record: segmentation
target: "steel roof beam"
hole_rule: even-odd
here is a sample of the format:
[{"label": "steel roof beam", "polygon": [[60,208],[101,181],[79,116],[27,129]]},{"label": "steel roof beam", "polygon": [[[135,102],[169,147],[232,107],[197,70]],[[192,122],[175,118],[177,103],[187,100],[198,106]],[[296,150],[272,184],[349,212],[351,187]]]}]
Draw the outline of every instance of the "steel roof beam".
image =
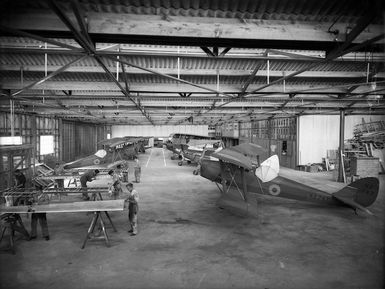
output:
[{"label": "steel roof beam", "polygon": [[152,125],[155,125],[149,115],[144,109],[144,108],[135,101],[131,96],[128,91],[125,90],[112,74],[102,61],[99,56],[95,55],[94,57],[105,71],[109,77],[119,88],[125,96],[135,104],[135,105],[140,111],[148,120]]},{"label": "steel roof beam", "polygon": [[82,34],[87,41],[91,46],[91,47],[95,49],[95,46],[88,32],[87,26],[84,19],[86,19],[85,18],[77,0],[71,0],[71,4],[72,10],[73,10],[78,23]]},{"label": "steel roof beam", "polygon": [[55,71],[51,73],[45,77],[28,85],[17,91],[13,93],[12,92],[12,96],[15,96],[23,92],[24,91],[29,89],[37,85],[41,84],[50,79],[56,75],[64,71],[69,67],[74,64],[88,57],[89,56],[85,55],[74,60]]},{"label": "steel roof beam", "polygon": [[247,89],[252,81],[256,75],[259,69],[262,67],[263,63],[261,60],[256,66],[252,72],[249,76],[247,80],[241,86],[241,91],[239,95],[240,97],[244,95]]},{"label": "steel roof beam", "polygon": [[80,48],[70,45],[48,38],[44,37],[34,34],[23,31],[0,25],[0,31],[8,32],[8,33],[34,39],[39,41],[48,43],[64,48],[71,49],[68,51],[69,50],[64,50],[65,52],[80,53],[84,52],[84,50]]},{"label": "steel roof beam", "polygon": [[[72,22],[58,5],[55,0],[48,0],[47,2],[52,11],[56,12],[55,13],[73,34],[76,41],[90,54],[94,54],[94,52],[95,48],[94,48],[92,43],[89,43],[85,36],[82,35],[76,28],[73,24]],[[80,22],[78,26],[81,26]]]},{"label": "steel roof beam", "polygon": [[63,13],[57,5],[54,0],[50,0],[48,3],[50,7],[58,16],[67,27],[71,30],[74,35],[76,41],[86,50],[88,54],[92,55],[94,58],[105,71],[111,80],[117,84],[122,93],[130,99],[140,111],[149,121],[150,123],[154,125],[153,121],[151,119],[146,111],[137,103],[132,98],[129,94],[129,92],[125,90],[115,78],[100,58],[99,56],[95,55],[95,48],[89,36],[87,36],[87,31],[84,23],[82,20],[81,13],[78,9],[80,8],[72,0],[72,6],[75,11],[75,15],[79,23],[78,23],[81,28],[81,30],[85,35],[80,34],[72,23],[70,19]]},{"label": "steel roof beam", "polygon": [[346,41],[342,44],[334,48],[331,52],[327,53],[326,57],[318,62],[312,64],[296,72],[290,74],[279,79],[262,86],[257,89],[250,92],[248,94],[261,90],[272,85],[283,81],[291,78],[303,72],[311,69],[321,64],[332,60],[347,53],[344,50],[350,46],[355,38],[367,27],[376,15],[373,10],[369,10],[364,16],[360,18],[358,22],[352,30],[346,37]]},{"label": "steel roof beam", "polygon": [[[276,54],[262,55],[256,53],[247,55],[239,54],[226,55],[226,58],[218,57],[218,59],[233,60],[259,60],[282,61],[287,61],[291,62],[298,61],[307,61],[311,62],[320,60],[320,58],[299,54],[297,54],[294,58],[293,53],[288,53],[283,51],[275,50]],[[98,55],[121,56],[149,56],[153,57],[155,56],[161,58],[163,57],[188,58],[194,59],[207,58],[207,54],[187,53],[182,53],[151,51],[130,51],[129,49],[117,51],[103,50],[97,49],[96,51]],[[1,46],[0,51],[6,53],[15,53],[54,54],[61,54],[65,55],[80,54],[84,53],[84,49],[73,47],[76,49],[69,50],[54,48],[49,48],[42,50],[41,48],[25,47],[17,47]],[[341,62],[345,63],[352,62],[368,62],[367,55],[361,54],[363,55],[353,55],[348,59],[345,57],[332,60],[337,63]],[[381,62],[385,61],[384,55],[376,53],[371,62]],[[379,40],[384,39],[384,34],[375,38]],[[49,40],[56,41],[49,38],[43,38]],[[355,46],[349,49],[355,50]],[[361,47],[362,44],[356,45]]]},{"label": "steel roof beam", "polygon": [[175,80],[175,81],[189,85],[200,88],[204,90],[208,91],[231,98],[235,97],[234,96],[229,94],[224,93],[220,91],[203,86],[175,77],[165,74],[159,72],[151,69],[146,68],[133,64],[121,59],[116,59],[110,56],[106,55],[102,56],[113,60],[114,61],[118,61],[123,64],[137,68],[151,73],[157,75],[170,79]]}]

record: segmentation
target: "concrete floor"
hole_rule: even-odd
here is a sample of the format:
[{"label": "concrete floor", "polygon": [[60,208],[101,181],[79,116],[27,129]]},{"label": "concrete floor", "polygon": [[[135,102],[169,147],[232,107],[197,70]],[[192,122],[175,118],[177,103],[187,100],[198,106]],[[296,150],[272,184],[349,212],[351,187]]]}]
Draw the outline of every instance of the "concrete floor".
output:
[{"label": "concrete floor", "polygon": [[[170,151],[154,148],[141,155],[142,171],[142,183],[135,185],[140,195],[139,234],[134,237],[127,233],[127,212],[112,212],[111,216],[119,232],[108,231],[113,246],[107,248],[102,240],[89,241],[85,249],[80,248],[85,236],[91,217],[85,213],[49,214],[48,218],[51,241],[45,241],[40,235],[33,241],[17,240],[17,255],[0,252],[0,288],[228,288],[384,288],[384,175],[380,175],[380,194],[378,199],[370,208],[375,216],[360,214],[356,216],[351,209],[335,207],[322,207],[317,205],[270,197],[259,197],[258,218],[246,218],[235,215],[216,206],[219,193],[214,183],[192,173],[194,166],[177,167],[177,161],[170,161]],[[22,216],[29,230],[30,220]],[[100,185],[103,180],[97,180],[93,185]],[[131,171],[130,180],[134,179]]]}]

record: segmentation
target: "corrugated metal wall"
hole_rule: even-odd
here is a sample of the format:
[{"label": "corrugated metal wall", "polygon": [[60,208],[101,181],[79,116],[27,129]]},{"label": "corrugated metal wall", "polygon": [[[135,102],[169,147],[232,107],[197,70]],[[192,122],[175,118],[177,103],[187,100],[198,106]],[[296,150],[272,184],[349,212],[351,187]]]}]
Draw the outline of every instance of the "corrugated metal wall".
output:
[{"label": "corrugated metal wall", "polygon": [[96,152],[98,148],[98,143],[102,140],[107,138],[107,133],[111,132],[110,131],[110,127],[108,126],[83,123],[66,121],[63,121],[62,127],[63,137],[62,160],[66,162],[72,161],[78,158],[86,156],[92,154]]},{"label": "corrugated metal wall", "polygon": [[144,125],[140,126],[119,125],[115,125],[111,127],[112,133],[112,137],[135,136],[140,136],[163,137],[167,137],[173,133],[186,133],[200,135],[208,136],[208,125],[183,125],[175,126],[171,125],[157,126]]},{"label": "corrugated metal wall", "polygon": [[[339,115],[331,116],[312,115],[314,116],[301,116],[298,121],[299,129],[298,144],[299,142],[299,165],[305,165],[309,163],[321,163],[323,158],[327,157],[327,150],[337,150],[339,146]],[[363,118],[367,122],[385,120],[385,116],[360,116],[354,115],[354,116],[345,116],[345,140],[353,138],[354,134],[353,135],[354,126],[361,123]]]}]

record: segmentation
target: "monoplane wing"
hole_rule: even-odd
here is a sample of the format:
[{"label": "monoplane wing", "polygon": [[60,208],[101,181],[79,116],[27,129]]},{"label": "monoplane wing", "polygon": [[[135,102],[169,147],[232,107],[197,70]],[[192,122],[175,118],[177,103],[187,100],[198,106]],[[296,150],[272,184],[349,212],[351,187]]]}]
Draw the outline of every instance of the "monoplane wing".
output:
[{"label": "monoplane wing", "polygon": [[252,170],[252,164],[251,159],[238,152],[227,148],[228,149],[223,149],[219,151],[213,153],[211,156],[223,161],[228,162],[247,169]]}]

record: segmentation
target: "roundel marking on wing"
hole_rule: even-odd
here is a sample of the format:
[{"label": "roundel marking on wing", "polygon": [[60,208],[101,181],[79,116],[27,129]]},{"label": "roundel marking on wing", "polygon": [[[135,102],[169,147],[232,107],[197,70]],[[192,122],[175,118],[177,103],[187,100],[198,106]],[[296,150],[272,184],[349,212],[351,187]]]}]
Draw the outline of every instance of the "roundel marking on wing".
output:
[{"label": "roundel marking on wing", "polygon": [[98,159],[96,159],[93,161],[95,165],[99,165],[100,164],[100,160]]},{"label": "roundel marking on wing", "polygon": [[275,184],[273,184],[269,186],[269,194],[274,195],[272,196],[277,196],[279,195],[281,190],[279,185]]}]

